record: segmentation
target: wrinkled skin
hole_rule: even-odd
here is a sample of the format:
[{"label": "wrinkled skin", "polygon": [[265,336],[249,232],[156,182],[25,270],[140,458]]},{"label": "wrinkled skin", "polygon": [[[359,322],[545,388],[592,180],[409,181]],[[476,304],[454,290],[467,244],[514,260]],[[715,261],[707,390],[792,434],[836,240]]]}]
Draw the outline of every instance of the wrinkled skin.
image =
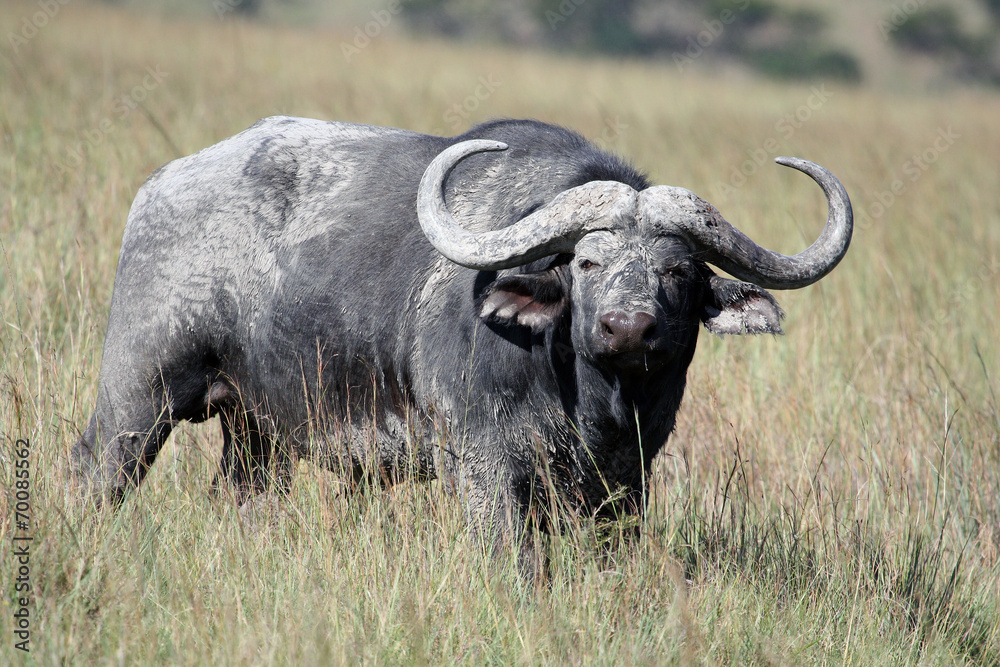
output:
[{"label": "wrinkled skin", "polygon": [[501,271],[479,271],[458,266],[437,253],[421,232],[414,213],[417,184],[430,161],[448,145],[469,138],[496,139],[511,146],[505,153],[472,156],[454,168],[445,193],[451,212],[470,230],[499,229],[540,208],[565,189],[596,180],[620,181],[639,191],[649,186],[643,176],[564,129],[529,121],[498,121],[451,140],[382,128],[274,117],[196,155],[173,162],[150,177],[133,204],[122,243],[94,416],[72,451],[77,477],[98,500],[117,502],[143,479],[175,424],[220,417],[225,444],[215,485],[232,488],[241,502],[275,482],[284,487],[294,458],[306,456],[350,479],[391,483],[406,477],[441,478],[461,497],[473,529],[497,550],[519,549],[522,568],[530,577],[539,561],[524,533],[533,515],[544,526],[549,491],[575,512],[615,515],[643,512],[642,489],[654,458],[672,432],[701,323],[715,333],[780,333],[781,310],[769,293],[751,284],[717,278],[682,237],[659,234],[642,218],[615,219],[581,239],[574,250]]},{"label": "wrinkled skin", "polygon": [[[574,341],[587,359],[611,369],[632,370],[641,373],[654,371],[675,360],[694,344],[698,329],[691,326],[697,322],[700,312],[696,305],[705,295],[704,285],[705,267],[697,267],[685,242],[671,237],[645,237],[640,233],[624,234],[596,232],[582,239],[578,245],[575,260],[571,264],[573,276],[574,329]],[[600,317],[612,312],[647,313],[652,316],[646,328],[632,336],[624,335],[616,336],[609,329],[616,326],[612,318],[602,324]],[[619,325],[626,328],[632,323],[625,317]]]}]

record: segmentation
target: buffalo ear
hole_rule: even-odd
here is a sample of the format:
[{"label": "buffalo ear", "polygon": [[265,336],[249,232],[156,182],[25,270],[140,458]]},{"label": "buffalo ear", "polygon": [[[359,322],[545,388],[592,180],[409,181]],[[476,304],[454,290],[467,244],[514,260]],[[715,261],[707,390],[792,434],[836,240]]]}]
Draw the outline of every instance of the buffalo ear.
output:
[{"label": "buffalo ear", "polygon": [[774,297],[764,289],[749,283],[726,279],[713,275],[709,281],[709,293],[703,308],[702,319],[705,326],[710,332],[718,334],[782,334],[781,321],[784,317],[784,313]]},{"label": "buffalo ear", "polygon": [[480,317],[485,320],[508,324],[515,324],[528,327],[535,332],[540,332],[555,323],[568,310],[568,289],[561,277],[560,272],[556,269],[537,273],[503,276],[492,282],[483,293],[480,300]]}]

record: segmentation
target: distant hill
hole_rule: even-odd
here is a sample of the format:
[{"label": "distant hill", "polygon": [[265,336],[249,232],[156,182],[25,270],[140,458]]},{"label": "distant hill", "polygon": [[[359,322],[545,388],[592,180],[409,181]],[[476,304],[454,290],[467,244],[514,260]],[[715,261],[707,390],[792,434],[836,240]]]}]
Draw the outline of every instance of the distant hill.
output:
[{"label": "distant hill", "polygon": [[679,70],[748,73],[775,78],[837,80],[900,90],[948,87],[966,84],[1000,86],[1000,0],[855,0],[844,2],[825,0],[520,0],[490,3],[479,0],[346,0],[332,4],[318,0],[174,0],[165,4],[154,0],[106,0],[111,3],[162,13],[198,13],[220,19],[249,19],[321,26],[346,33],[345,49],[372,36],[408,31],[468,40],[500,42],[584,54],[657,59]]}]

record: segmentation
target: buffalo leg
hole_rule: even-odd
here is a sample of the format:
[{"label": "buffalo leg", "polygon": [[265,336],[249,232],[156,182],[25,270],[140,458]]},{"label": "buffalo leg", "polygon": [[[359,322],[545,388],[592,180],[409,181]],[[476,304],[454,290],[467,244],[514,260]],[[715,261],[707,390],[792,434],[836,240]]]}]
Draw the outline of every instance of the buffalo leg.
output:
[{"label": "buffalo leg", "polygon": [[272,482],[276,483],[279,491],[286,492],[289,485],[289,465],[286,457],[275,445],[273,437],[261,429],[252,411],[236,408],[228,408],[219,412],[224,441],[219,471],[212,482],[212,489],[217,492],[224,483],[233,490],[237,504],[241,505],[249,499],[267,490]]},{"label": "buffalo leg", "polygon": [[546,567],[544,551],[535,544],[535,535],[530,493],[519,493],[518,488],[524,486],[514,483],[504,472],[469,482],[466,492],[465,504],[467,518],[475,536],[497,559],[512,555],[516,556],[518,570],[526,581],[536,582],[545,576]]}]

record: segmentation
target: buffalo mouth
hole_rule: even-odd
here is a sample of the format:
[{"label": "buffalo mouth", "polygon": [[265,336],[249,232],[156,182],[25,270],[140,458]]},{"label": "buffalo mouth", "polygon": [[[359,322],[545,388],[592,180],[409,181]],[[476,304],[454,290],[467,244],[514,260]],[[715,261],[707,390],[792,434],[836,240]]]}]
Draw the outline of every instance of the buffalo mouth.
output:
[{"label": "buffalo mouth", "polygon": [[661,350],[648,349],[644,351],[635,350],[623,351],[608,350],[596,356],[597,363],[611,370],[631,374],[640,374],[654,373],[669,365],[673,355]]}]

